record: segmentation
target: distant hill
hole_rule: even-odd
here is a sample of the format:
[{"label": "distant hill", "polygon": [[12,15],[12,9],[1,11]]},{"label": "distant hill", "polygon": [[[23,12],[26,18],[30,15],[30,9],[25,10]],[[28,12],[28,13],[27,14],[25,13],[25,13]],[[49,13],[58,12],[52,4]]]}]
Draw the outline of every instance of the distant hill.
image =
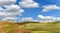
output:
[{"label": "distant hill", "polygon": [[23,22],[19,23],[15,22],[1,21],[0,22],[0,33],[60,33],[60,22],[39,22],[41,23],[37,22]]}]

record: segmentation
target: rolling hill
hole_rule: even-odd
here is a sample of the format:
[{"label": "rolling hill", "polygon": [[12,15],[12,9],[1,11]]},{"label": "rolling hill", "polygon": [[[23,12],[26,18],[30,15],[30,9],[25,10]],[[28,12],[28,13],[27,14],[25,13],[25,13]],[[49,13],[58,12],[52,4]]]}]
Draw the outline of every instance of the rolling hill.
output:
[{"label": "rolling hill", "polygon": [[39,22],[41,23],[37,22],[24,22],[20,23],[14,22],[2,21],[0,21],[0,33],[60,33],[60,22]]}]

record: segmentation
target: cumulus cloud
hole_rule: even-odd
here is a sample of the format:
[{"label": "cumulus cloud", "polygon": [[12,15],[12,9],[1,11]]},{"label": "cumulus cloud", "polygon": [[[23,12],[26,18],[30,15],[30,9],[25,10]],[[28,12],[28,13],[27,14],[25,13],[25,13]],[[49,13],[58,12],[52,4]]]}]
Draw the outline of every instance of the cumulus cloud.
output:
[{"label": "cumulus cloud", "polygon": [[3,9],[2,6],[0,12],[0,17],[4,19],[2,20],[9,20],[7,21],[11,20],[9,21],[16,20],[18,19],[16,18],[18,14],[18,16],[21,16],[24,11],[25,10],[21,9],[21,7],[17,5],[12,5],[14,4],[10,5],[6,6],[8,5],[3,6],[7,9]]},{"label": "cumulus cloud", "polygon": [[56,17],[48,16],[38,15],[38,17],[40,20],[40,22],[49,22],[60,21],[60,18]]},{"label": "cumulus cloud", "polygon": [[0,16],[1,20],[14,21],[14,22],[18,20],[17,16],[21,16],[24,11],[20,6],[16,5],[16,1],[18,0],[0,0]]},{"label": "cumulus cloud", "polygon": [[11,15],[9,16],[15,16],[13,15],[17,16],[15,15],[20,15],[25,11],[22,9],[17,5],[11,5],[9,6],[4,6],[7,8],[3,11],[2,9],[0,12],[0,16],[4,16],[3,17]]},{"label": "cumulus cloud", "polygon": [[19,18],[13,17],[6,17],[1,20],[9,21],[12,21],[17,22],[17,19]]},{"label": "cumulus cloud", "polygon": [[60,7],[56,5],[46,5],[42,7],[45,8],[41,11],[44,12],[48,12],[52,10],[60,10]]},{"label": "cumulus cloud", "polygon": [[23,19],[22,17],[22,22],[26,22],[27,21],[32,22],[30,21],[37,22],[37,20],[35,20],[31,17],[24,17]]},{"label": "cumulus cloud", "polygon": [[11,6],[6,6],[5,5],[7,14],[9,12],[13,14],[11,15],[15,14],[13,15],[21,15],[24,11],[25,10],[21,9],[22,8],[17,5],[9,5]]},{"label": "cumulus cloud", "polygon": [[26,8],[34,8],[39,7],[39,4],[36,2],[32,0],[21,0],[23,1],[19,2],[20,6]]},{"label": "cumulus cloud", "polygon": [[[23,9],[21,9],[21,7],[25,7],[25,8],[34,8],[34,7],[39,7],[39,4],[36,2],[32,0],[22,0],[21,2],[19,2],[20,6],[19,5],[16,5],[16,2],[17,0],[0,0],[0,18],[2,18],[2,20],[14,21],[17,20],[17,16],[21,16],[24,11]],[[23,20],[26,19],[27,20],[29,19],[30,21],[33,21],[33,19],[32,18],[25,18]],[[20,7],[20,6],[22,6]],[[36,20],[35,21],[36,21]]]},{"label": "cumulus cloud", "polygon": [[15,4],[17,0],[0,0],[0,6],[4,5],[8,5]]}]

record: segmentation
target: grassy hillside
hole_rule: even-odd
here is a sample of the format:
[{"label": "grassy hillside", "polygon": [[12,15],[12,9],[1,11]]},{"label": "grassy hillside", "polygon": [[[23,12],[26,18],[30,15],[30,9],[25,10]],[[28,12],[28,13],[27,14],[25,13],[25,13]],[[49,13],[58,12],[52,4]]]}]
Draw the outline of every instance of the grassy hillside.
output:
[{"label": "grassy hillside", "polygon": [[47,23],[48,22],[43,23],[31,22],[24,22],[20,23],[10,22],[4,21],[0,21],[0,33],[60,33],[60,22],[49,22]]}]

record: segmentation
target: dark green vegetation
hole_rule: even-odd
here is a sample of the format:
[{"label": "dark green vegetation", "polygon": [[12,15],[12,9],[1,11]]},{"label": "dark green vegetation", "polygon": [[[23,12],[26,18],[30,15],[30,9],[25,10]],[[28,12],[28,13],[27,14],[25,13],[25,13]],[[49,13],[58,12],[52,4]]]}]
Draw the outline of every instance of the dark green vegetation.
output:
[{"label": "dark green vegetation", "polygon": [[28,22],[16,23],[9,22],[3,21],[1,21],[0,24],[0,33],[60,33],[60,22],[47,22],[49,23],[45,22],[40,23],[36,22]]}]

